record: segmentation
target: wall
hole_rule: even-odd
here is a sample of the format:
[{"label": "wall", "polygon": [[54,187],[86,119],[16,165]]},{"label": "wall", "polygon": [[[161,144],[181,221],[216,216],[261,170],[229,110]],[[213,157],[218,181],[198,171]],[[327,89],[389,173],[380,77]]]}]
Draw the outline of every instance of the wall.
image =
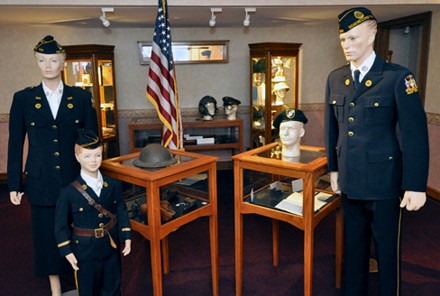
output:
[{"label": "wall", "polygon": [[[301,26],[277,29],[268,28],[232,29],[210,29],[206,28],[172,29],[173,41],[198,40],[229,40],[229,64],[176,65],[177,76],[181,109],[192,110],[197,106],[200,98],[207,94],[214,96],[219,101],[226,95],[238,98],[242,101],[239,117],[245,119],[245,140],[248,146],[249,119],[248,112],[249,101],[248,44],[260,42],[292,42],[303,43],[300,54],[300,104],[310,119],[302,144],[323,146],[323,112],[322,107],[326,77],[331,70],[345,63],[340,47],[336,27],[307,27]],[[153,28],[121,29],[75,29],[56,26],[49,27],[26,27],[0,28],[0,38],[8,41],[0,43],[0,72],[1,76],[0,103],[0,134],[7,135],[7,117],[14,92],[30,85],[37,85],[40,81],[40,75],[33,58],[32,47],[46,34],[53,34],[59,42],[66,45],[79,44],[115,44],[116,83],[120,118],[121,152],[128,153],[128,122],[134,117],[144,116],[146,110],[151,112],[152,106],[145,97],[145,90],[148,67],[139,65],[137,41],[151,41]],[[438,96],[440,89],[437,72],[440,67],[440,31],[431,29],[431,38],[425,108],[429,116],[429,124],[431,151],[431,163],[429,185],[440,189],[440,174],[437,169],[440,161],[433,152],[437,150],[440,144],[437,136],[440,132],[440,126]],[[0,151],[0,173],[5,172],[6,142],[2,136]],[[433,11],[432,28],[438,28],[440,24],[440,11]]]}]

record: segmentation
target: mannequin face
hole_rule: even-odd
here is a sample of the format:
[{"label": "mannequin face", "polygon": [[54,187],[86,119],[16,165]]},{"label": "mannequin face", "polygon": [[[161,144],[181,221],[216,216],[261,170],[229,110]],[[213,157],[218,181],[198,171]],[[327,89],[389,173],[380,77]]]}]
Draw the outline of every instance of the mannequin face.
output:
[{"label": "mannequin face", "polygon": [[299,143],[300,138],[304,135],[304,131],[305,132],[303,128],[304,124],[302,122],[296,121],[285,121],[280,124],[280,128],[279,132],[280,138],[282,144],[287,147],[291,147]]},{"label": "mannequin face", "polygon": [[277,99],[279,100],[283,100],[285,98],[287,90],[285,89],[278,89],[280,90],[276,90],[275,93]]},{"label": "mannequin face", "polygon": [[82,172],[90,176],[95,177],[97,176],[97,172],[102,162],[102,151],[103,147],[101,146],[94,149],[88,149],[80,147],[77,151],[75,155],[78,162],[80,163]]},{"label": "mannequin face", "polygon": [[41,71],[43,78],[48,79],[55,79],[60,77],[60,74],[64,66],[64,55],[62,54],[46,54],[38,53],[39,52],[35,53],[35,57],[38,65]]},{"label": "mannequin face", "polygon": [[225,114],[228,115],[235,113],[237,109],[237,105],[233,104],[235,105],[229,105],[225,106]]},{"label": "mannequin face", "polygon": [[209,115],[212,116],[216,115],[215,114],[215,104],[213,103],[207,103],[205,106],[207,110]]},{"label": "mannequin face", "polygon": [[371,54],[373,51],[373,42],[374,44],[376,30],[370,27],[368,22],[364,22],[347,32],[340,34],[340,41],[345,57],[348,62],[353,62],[356,67],[360,66]]}]

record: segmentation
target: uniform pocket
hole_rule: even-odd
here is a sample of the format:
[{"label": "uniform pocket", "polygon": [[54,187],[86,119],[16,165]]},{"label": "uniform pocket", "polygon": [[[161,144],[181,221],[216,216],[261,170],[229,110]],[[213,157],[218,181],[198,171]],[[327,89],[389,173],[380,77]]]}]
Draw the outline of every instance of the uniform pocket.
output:
[{"label": "uniform pocket", "polygon": [[365,124],[370,125],[383,124],[388,123],[393,121],[393,108],[394,110],[393,102],[393,98],[390,94],[385,96],[381,96],[369,97],[362,98],[365,100]]},{"label": "uniform pocket", "polygon": [[339,122],[343,122],[344,118],[344,112],[345,96],[339,95],[331,95],[328,102],[333,108],[335,116]]},{"label": "uniform pocket", "polygon": [[368,176],[367,180],[373,191],[373,188],[379,192],[388,192],[390,187],[400,182],[401,174],[401,161],[399,160],[401,156],[401,151],[389,151],[387,152],[368,152],[368,166],[366,171]]}]

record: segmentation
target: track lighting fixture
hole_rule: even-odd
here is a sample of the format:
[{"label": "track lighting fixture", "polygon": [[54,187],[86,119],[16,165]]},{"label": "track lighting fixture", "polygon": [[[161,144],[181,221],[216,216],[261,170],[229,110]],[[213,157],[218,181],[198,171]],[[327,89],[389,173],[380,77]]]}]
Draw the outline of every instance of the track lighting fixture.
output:
[{"label": "track lighting fixture", "polygon": [[222,12],[222,8],[211,8],[211,18],[209,22],[209,26],[214,27],[216,24],[216,17],[215,13],[220,13]]},{"label": "track lighting fixture", "polygon": [[256,8],[245,8],[245,18],[243,22],[243,24],[246,28],[247,27],[250,25],[250,14],[248,13],[254,13],[256,12]]},{"label": "track lighting fixture", "polygon": [[108,8],[101,8],[102,14],[103,15],[99,17],[101,21],[103,26],[105,27],[109,27],[110,26],[110,22],[106,17],[106,12],[114,12],[114,8],[110,8],[106,7]]}]

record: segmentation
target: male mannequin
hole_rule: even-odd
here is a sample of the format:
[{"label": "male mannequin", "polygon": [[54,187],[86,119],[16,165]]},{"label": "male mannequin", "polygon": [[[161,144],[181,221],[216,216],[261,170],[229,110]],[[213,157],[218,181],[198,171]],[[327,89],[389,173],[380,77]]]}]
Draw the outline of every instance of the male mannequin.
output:
[{"label": "male mannequin", "polygon": [[204,96],[199,102],[199,113],[203,116],[203,120],[210,121],[208,120],[213,120],[214,116],[218,113],[217,103],[216,99],[210,96]]},{"label": "male mannequin", "polygon": [[278,114],[274,120],[273,125],[275,128],[279,130],[279,134],[280,140],[282,144],[281,155],[282,160],[287,161],[294,162],[298,162],[300,155],[300,141],[303,136],[305,132],[304,127],[308,120],[302,111],[298,109],[289,109],[282,112]]},{"label": "male mannequin", "polygon": [[26,180],[26,195],[31,206],[34,267],[36,276],[49,276],[52,295],[61,295],[61,288],[59,276],[61,269],[61,261],[57,249],[53,230],[54,226],[55,206],[59,193],[60,188],[72,182],[79,172],[79,164],[76,162],[73,149],[78,128],[88,128],[98,133],[96,110],[92,107],[91,93],[78,88],[73,88],[63,84],[61,80],[61,71],[64,65],[65,52],[52,36],[47,36],[34,47],[35,57],[42,74],[42,83],[35,87],[30,87],[15,93],[10,112],[7,176],[11,202],[15,205],[20,205],[23,195],[23,187],[21,183],[23,160],[23,149],[26,134],[28,139],[28,153],[25,170]]},{"label": "male mannequin", "polygon": [[[399,206],[408,210],[417,210],[423,206],[426,200],[426,189],[429,159],[429,149],[426,117],[417,89],[412,73],[407,69],[398,65],[386,62],[374,53],[373,46],[377,30],[376,20],[371,11],[363,7],[356,7],[342,12],[339,16],[339,29],[341,45],[346,59],[350,64],[330,73],[327,81],[326,100],[325,139],[332,189],[341,194],[344,214],[345,286],[344,295],[368,295],[368,267],[371,237],[373,237],[379,267],[380,295],[400,295],[399,247],[400,220],[401,212]],[[355,87],[356,70],[360,70],[359,85]],[[401,191],[405,192],[400,203]],[[399,136],[396,130],[397,123],[399,127]]]},{"label": "male mannequin", "polygon": [[228,120],[236,120],[236,112],[238,108],[238,107],[241,103],[242,102],[234,98],[225,96],[227,97],[225,97],[222,98],[226,116]]}]

